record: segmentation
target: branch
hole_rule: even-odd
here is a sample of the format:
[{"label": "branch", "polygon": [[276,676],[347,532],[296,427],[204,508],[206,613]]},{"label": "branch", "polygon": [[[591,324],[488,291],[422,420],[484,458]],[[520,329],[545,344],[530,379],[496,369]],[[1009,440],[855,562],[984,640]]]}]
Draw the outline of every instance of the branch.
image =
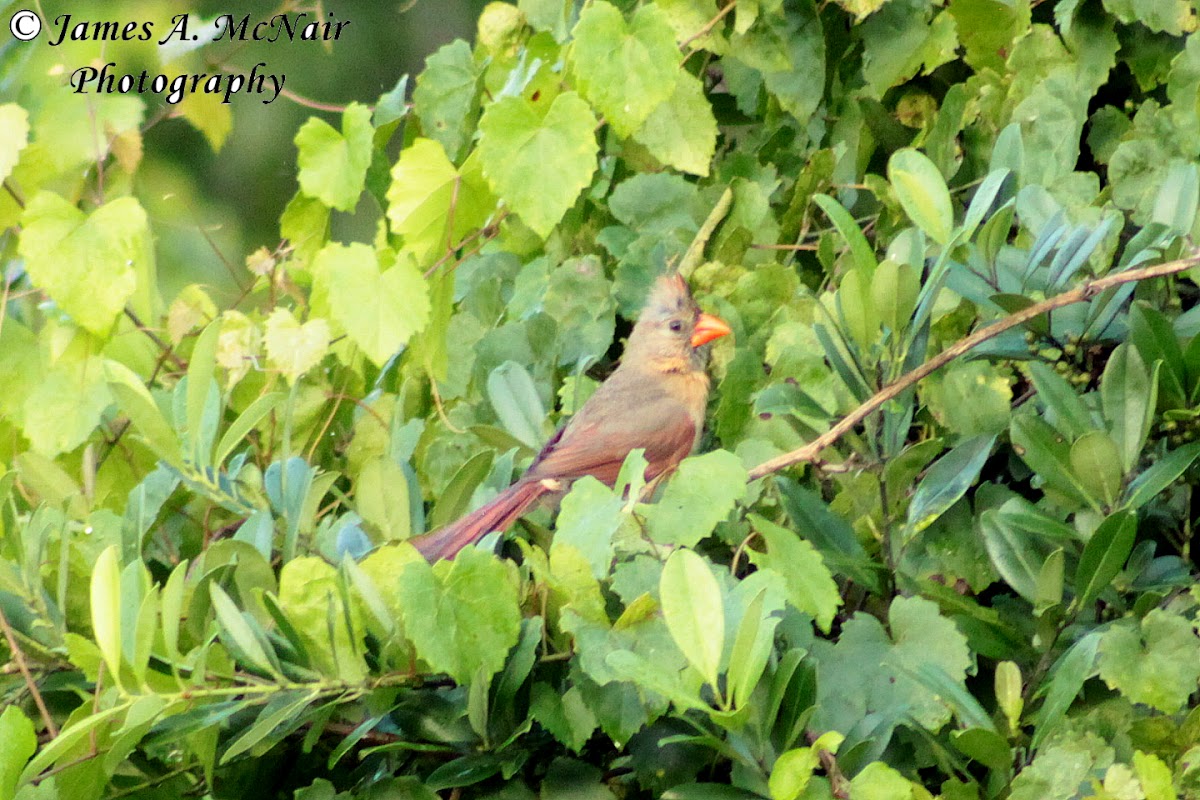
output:
[{"label": "branch", "polygon": [[41,695],[25,660],[12,628],[4,614],[0,610],[0,624],[14,660],[20,672],[49,733],[52,738],[58,736],[59,731]]},{"label": "branch", "polygon": [[977,330],[882,389],[843,418],[828,431],[805,446],[761,463],[749,471],[747,479],[752,481],[799,463],[810,463],[818,460],[820,453],[858,425],[868,416],[927,376],[983,343],[1006,331],[1019,326],[1047,312],[1072,304],[1088,300],[1106,289],[1123,284],[1180,273],[1200,264],[1200,251],[1190,256],[1159,265],[1109,274],[1084,283],[1073,289],[1028,307]]}]

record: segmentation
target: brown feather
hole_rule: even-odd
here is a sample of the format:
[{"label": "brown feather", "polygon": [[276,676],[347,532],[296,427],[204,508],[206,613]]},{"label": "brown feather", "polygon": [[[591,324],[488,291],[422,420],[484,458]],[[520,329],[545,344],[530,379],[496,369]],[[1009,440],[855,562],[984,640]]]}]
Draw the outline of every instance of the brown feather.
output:
[{"label": "brown feather", "polygon": [[631,450],[643,447],[647,461],[646,480],[650,482],[674,469],[694,448],[700,436],[709,387],[705,372],[706,348],[693,346],[693,338],[704,326],[706,342],[730,331],[721,320],[705,316],[705,322],[683,279],[677,275],[659,278],[628,340],[622,363],[562,429],[544,446],[524,477],[494,500],[439,531],[409,540],[429,559],[448,558],[491,531],[506,529],[541,496],[563,492],[571,481],[588,474],[611,486]]},{"label": "brown feather", "polygon": [[520,480],[491,501],[456,521],[437,530],[408,540],[430,562],[446,558],[451,558],[464,547],[477,541],[491,531],[504,530],[519,518],[543,495],[550,490],[539,481]]}]

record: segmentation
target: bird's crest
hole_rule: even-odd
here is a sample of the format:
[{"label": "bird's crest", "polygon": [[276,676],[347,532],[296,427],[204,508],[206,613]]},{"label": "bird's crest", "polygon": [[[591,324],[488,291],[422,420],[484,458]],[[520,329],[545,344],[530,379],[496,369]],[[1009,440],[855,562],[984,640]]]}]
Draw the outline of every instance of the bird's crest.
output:
[{"label": "bird's crest", "polygon": [[669,312],[675,311],[694,304],[689,287],[683,277],[676,272],[658,277],[649,295],[647,305]]}]

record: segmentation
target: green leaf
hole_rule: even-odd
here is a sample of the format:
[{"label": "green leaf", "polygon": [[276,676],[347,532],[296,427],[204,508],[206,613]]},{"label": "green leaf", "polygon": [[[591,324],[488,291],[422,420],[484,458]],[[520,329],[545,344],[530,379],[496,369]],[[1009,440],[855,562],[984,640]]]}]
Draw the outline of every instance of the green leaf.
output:
[{"label": "green leaf", "polygon": [[1157,401],[1158,365],[1149,373],[1138,351],[1127,343],[1122,343],[1111,353],[1100,382],[1100,392],[1104,415],[1113,439],[1117,445],[1123,470],[1127,473],[1136,466],[1152,424]]},{"label": "green leaf", "polygon": [[588,186],[597,165],[596,119],[586,102],[573,92],[564,92],[556,97],[543,117],[528,101],[518,97],[506,97],[487,107],[479,124],[481,137],[478,149],[482,169],[495,193],[518,214],[533,231],[544,239],[575,202],[582,190]]},{"label": "green leaf", "polygon": [[1100,510],[1097,501],[1074,472],[1070,457],[1070,447],[1063,436],[1040,417],[1029,413],[1015,415],[1011,425],[1011,437],[1015,450],[1022,460],[1042,478],[1046,487],[1051,488],[1077,503],[1091,505],[1094,510]]},{"label": "green leaf", "polygon": [[409,563],[398,578],[397,589],[406,631],[421,658],[435,671],[446,672],[459,683],[468,684],[479,675],[490,677],[502,668],[509,650],[518,640],[521,614],[518,603],[515,569],[511,563],[499,560],[487,552],[468,547],[459,553],[453,561],[440,561],[433,568],[423,561]]},{"label": "green leaf", "polygon": [[218,763],[223,766],[261,742],[282,726],[297,718],[305,708],[317,701],[320,695],[318,691],[293,691],[283,691],[275,696],[263,707],[254,723],[247,728],[229,744]]},{"label": "green leaf", "polygon": [[799,800],[815,771],[820,764],[818,753],[812,747],[802,747],[789,750],[781,754],[776,761],[769,777],[768,786],[772,800]]},{"label": "green leaf", "polygon": [[645,146],[652,156],[664,164],[684,172],[703,177],[708,176],[717,141],[717,123],[711,107],[704,94],[701,82],[689,73],[680,72],[676,79],[674,91],[668,99],[653,110],[633,135],[634,139]]},{"label": "green leaf", "polygon": [[560,512],[555,525],[555,534],[551,549],[563,546],[573,546],[585,557],[595,578],[602,579],[608,575],[613,557],[613,537],[625,519],[622,499],[614,491],[590,475],[572,482],[570,490],[561,502]]},{"label": "green leaf", "polygon": [[594,715],[585,703],[578,688],[573,687],[562,693],[544,682],[533,683],[530,704],[530,713],[553,737],[573,752],[578,753],[596,728],[597,723]]},{"label": "green leaf", "polygon": [[282,678],[276,668],[275,659],[268,653],[264,642],[259,639],[241,612],[217,582],[211,582],[209,588],[212,604],[222,631],[229,635],[229,642],[250,661],[249,665],[255,669],[273,674],[278,678]]},{"label": "green leaf", "polygon": [[1166,177],[1159,188],[1154,204],[1150,220],[1164,225],[1180,236],[1189,236],[1197,218],[1197,208],[1200,203],[1200,171],[1195,163],[1190,163],[1174,158],[1168,167]]},{"label": "green leaf", "polygon": [[806,0],[774,6],[769,13],[762,14],[749,28],[742,28],[743,15],[750,9],[740,2],[737,11],[737,31],[730,41],[730,55],[739,62],[761,73],[763,85],[785,111],[805,125],[812,118],[822,102],[827,74],[825,33],[815,3]]},{"label": "green leaf", "polygon": [[1074,643],[1057,661],[1051,671],[1049,679],[1045,684],[1045,701],[1037,713],[1037,725],[1031,746],[1036,750],[1063,718],[1086,681],[1095,674],[1095,659],[1101,636],[1100,631],[1092,631]]},{"label": "green leaf", "polygon": [[99,357],[88,357],[76,360],[65,356],[43,374],[42,381],[26,396],[24,404],[24,432],[34,451],[50,456],[75,449],[89,438],[101,421],[102,414],[113,401],[105,378],[104,363]]},{"label": "green leaf", "polygon": [[1135,540],[1137,528],[1137,516],[1129,511],[1120,511],[1106,518],[1097,528],[1087,543],[1081,556],[1075,575],[1076,607],[1082,609],[1087,608],[1120,571],[1131,553]]},{"label": "green leaf", "polygon": [[678,669],[646,658],[631,651],[618,649],[608,653],[605,657],[605,664],[617,678],[639,687],[640,691],[651,691],[663,696],[673,703],[681,710],[699,710],[705,707],[705,703],[698,694],[689,690],[682,681]]},{"label": "green leaf", "polygon": [[1110,688],[1119,691],[1129,702],[1145,704],[1170,715],[1182,709],[1200,681],[1200,642],[1189,619],[1166,609],[1154,608],[1141,621],[1127,620],[1108,629],[1101,638],[1099,648],[1099,675]]},{"label": "green leaf", "polygon": [[25,268],[34,285],[46,291],[63,310],[90,332],[104,337],[138,287],[139,275],[154,270],[146,212],[133,197],[124,197],[108,202],[87,216],[57,194],[42,191],[28,201],[21,219],[22,230],[17,250],[25,261]]},{"label": "green leaf", "polygon": [[221,325],[215,321],[208,324],[197,339],[188,363],[186,406],[187,435],[191,442],[192,461],[200,466],[210,466],[211,452],[211,438],[204,447],[202,432],[211,391],[215,387],[214,378],[216,363],[216,352]]},{"label": "green leaf", "polygon": [[[972,197],[964,217],[962,232],[963,240],[969,240],[973,235],[987,213],[992,208],[1001,192],[1009,181],[1010,171],[1005,169],[990,170]],[[1008,224],[1000,225],[1005,239],[1008,231]],[[1002,223],[1007,216],[1002,212],[998,212],[996,216]],[[1011,221],[1013,206],[1009,205],[1007,219]],[[1091,254],[1089,249],[1084,255]]]},{"label": "green leaf", "polygon": [[914,533],[924,530],[960,499],[976,480],[994,445],[995,436],[977,436],[962,443],[935,462],[918,485],[908,509],[908,523]]},{"label": "green leaf", "polygon": [[491,471],[494,454],[491,450],[484,450],[471,457],[456,471],[445,488],[438,497],[429,516],[428,525],[431,530],[435,530],[454,521],[467,512],[474,492],[487,478]]},{"label": "green leaf", "polygon": [[117,546],[109,546],[100,554],[92,571],[90,587],[91,621],[95,640],[103,656],[110,675],[119,686],[122,660],[121,650],[124,633],[122,629],[122,600],[120,571]]},{"label": "green leaf", "polygon": [[8,705],[0,715],[0,740],[6,744],[0,751],[0,799],[11,800],[15,795],[19,776],[27,761],[32,757],[38,746],[36,733],[32,722],[14,705]]},{"label": "green leaf", "polygon": [[312,116],[298,131],[294,139],[298,150],[298,178],[302,192],[329,206],[345,212],[353,211],[364,187],[367,170],[370,165],[374,130],[371,124],[371,110],[361,103],[350,103],[343,112],[341,133],[322,120]]},{"label": "green leaf", "polygon": [[1136,302],[1130,307],[1129,318],[1130,338],[1145,363],[1162,362],[1159,372],[1159,390],[1161,394],[1161,404],[1166,408],[1177,408],[1186,407],[1186,368],[1179,342],[1170,323],[1160,311],[1142,302]]},{"label": "green leaf", "polygon": [[840,312],[845,332],[858,346],[860,352],[868,352],[879,336],[880,317],[874,301],[870,275],[856,268],[846,272],[842,279],[836,295],[837,306]]},{"label": "green leaf", "polygon": [[1030,377],[1040,399],[1050,414],[1048,421],[1059,431],[1073,440],[1094,431],[1096,427],[1090,413],[1080,397],[1067,381],[1046,364],[1041,362],[1034,362],[1029,365]]},{"label": "green leaf", "polygon": [[855,536],[855,532],[844,518],[834,513],[818,494],[802,488],[785,477],[775,477],[781,491],[786,511],[800,534],[816,547],[831,570],[838,574],[844,574],[860,584],[881,591],[882,585],[864,548]]},{"label": "green leaf", "polygon": [[887,174],[899,201],[908,217],[927,235],[943,246],[949,242],[953,228],[953,209],[944,178],[930,159],[919,151],[909,148],[902,148],[894,153],[888,161]]},{"label": "green leaf", "polygon": [[685,459],[670,479],[660,499],[654,503],[638,505],[638,510],[645,518],[647,534],[657,543],[691,547],[712,532],[718,522],[726,518],[746,492],[746,471],[738,457],[726,451],[720,450]]},{"label": "green leaf", "polygon": [[1186,471],[1200,453],[1200,442],[1186,445],[1169,453],[1147,469],[1131,482],[1126,491],[1124,506],[1127,510],[1135,511],[1160,494]]},{"label": "green leaf", "polygon": [[1005,770],[1011,768],[1013,761],[1012,749],[1002,736],[989,728],[970,728],[962,731],[956,731],[951,734],[951,739],[957,749],[965,755],[993,770]]},{"label": "green leaf", "polygon": [[407,482],[402,469],[393,459],[386,457],[372,458],[364,464],[355,481],[356,508],[363,519],[382,533],[385,541],[403,541],[412,534],[410,502],[407,487]]},{"label": "green leaf", "polygon": [[470,232],[484,224],[496,206],[495,199],[479,170],[479,160],[471,156],[459,171],[450,161],[441,144],[431,139],[417,138],[403,150],[391,173],[391,183],[387,192],[387,216],[393,231],[403,237],[404,249],[414,255],[421,266],[427,266],[446,253]]},{"label": "green leaf", "polygon": [[540,449],[543,438],[541,427],[546,415],[535,385],[527,369],[514,361],[506,361],[489,373],[487,385],[488,396],[492,406],[504,427],[510,434],[535,451]]},{"label": "green leaf", "polygon": [[748,604],[737,627],[737,631],[730,654],[727,675],[728,696],[735,708],[741,708],[747,703],[762,676],[773,649],[775,629],[779,618],[766,613],[766,602],[767,586],[760,587]]},{"label": "green leaf", "polygon": [[280,218],[280,237],[286,239],[293,249],[293,259],[301,265],[306,265],[327,240],[331,211],[330,207],[313,198],[309,197],[302,192],[297,192],[284,210]]},{"label": "green leaf", "polygon": [[618,8],[603,0],[597,0],[584,8],[573,31],[572,62],[582,94],[597,107],[620,136],[627,137],[634,134],[656,108],[671,97],[679,71],[679,56],[674,32],[666,15],[654,3],[639,7],[628,25]]},{"label": "green leaf", "polygon": [[1040,538],[1026,526],[1017,524],[1004,509],[999,510],[991,509],[984,512],[979,519],[979,527],[984,539],[985,546],[993,565],[1007,584],[1033,605],[1038,602],[1038,581],[1046,562],[1058,548]]},{"label": "green leaf", "polygon": [[705,680],[716,690],[725,633],[725,622],[722,592],[708,562],[692,550],[680,549],[673,552],[664,564],[659,587],[663,617],[675,643]]},{"label": "green leaf", "polygon": [[1011,371],[979,358],[972,361],[957,360],[946,368],[923,382],[920,392],[930,411],[938,421],[963,438],[1000,432],[1007,429],[1011,421],[1010,407],[1013,399]]},{"label": "green leaf", "polygon": [[96,713],[87,714],[71,721],[59,731],[59,735],[42,748],[37,754],[25,767],[18,780],[18,785],[27,783],[69,753],[87,737],[114,718],[126,713],[135,701],[130,700]]},{"label": "green leaf", "polygon": [[1194,30],[1196,24],[1193,8],[1182,0],[1146,0],[1139,2],[1132,0],[1104,0],[1103,7],[1122,22],[1128,24],[1135,23],[1144,25],[1154,32],[1163,32],[1175,36]]},{"label": "green leaf", "polygon": [[[20,106],[14,103],[6,103],[0,106],[0,182],[7,179],[18,162],[21,151],[27,146],[29,138],[29,128],[28,113]],[[3,779],[0,775],[0,797],[3,797]]]},{"label": "green leaf", "polygon": [[541,309],[555,320],[560,331],[571,332],[558,338],[565,340],[556,344],[559,351],[558,362],[563,365],[574,364],[582,366],[601,358],[611,345],[615,328],[615,304],[612,298],[612,286],[605,274],[603,263],[595,255],[579,258],[569,258],[550,272]]},{"label": "green leaf", "polygon": [[876,761],[869,764],[851,779],[849,786],[850,796],[858,800],[911,800],[914,796],[913,785],[897,771],[883,762]]},{"label": "green leaf", "polygon": [[1091,431],[1075,441],[1070,449],[1070,464],[1072,472],[1090,496],[1109,506],[1113,504],[1120,493],[1123,476],[1120,451],[1117,445],[1109,435],[1102,431]]},{"label": "green leaf", "polygon": [[872,299],[883,326],[897,336],[905,330],[915,308],[920,288],[920,276],[910,264],[903,264],[889,258],[880,263],[871,282]]},{"label": "green leaf", "polygon": [[213,464],[221,466],[225,460],[259,422],[278,407],[287,397],[283,392],[271,392],[258,397],[239,415],[222,436],[215,451]]},{"label": "green leaf", "polygon": [[873,248],[851,214],[836,199],[824,194],[817,194],[812,197],[813,202],[824,212],[849,247],[855,267],[869,278],[874,276],[877,264]]},{"label": "green leaf", "polygon": [[334,319],[344,327],[353,341],[360,346],[371,361],[381,368],[415,334],[423,330],[429,320],[430,308],[428,286],[414,262],[402,253],[390,267],[383,268],[377,253],[371,246],[355,242],[347,246],[331,243],[318,253],[313,264],[314,271],[326,271],[329,284],[330,307]]},{"label": "green leaf", "polygon": [[161,612],[163,641],[168,655],[172,661],[180,661],[179,640],[180,629],[184,616],[184,592],[186,587],[188,560],[184,559],[172,571],[161,593]]},{"label": "green leaf", "polygon": [[324,675],[351,683],[361,682],[367,674],[362,638],[364,630],[358,618],[358,607],[352,604],[348,609],[342,599],[349,596],[337,570],[320,558],[305,556],[291,559],[284,564],[279,577],[279,605],[299,637],[303,640],[305,653],[312,665]]},{"label": "green leaf", "polygon": [[1133,755],[1133,765],[1139,782],[1147,800],[1176,800],[1177,796],[1174,789],[1172,771],[1170,767],[1155,755],[1136,750]]},{"label": "green leaf", "polygon": [[823,631],[828,632],[838,608],[842,601],[838,587],[820,555],[811,543],[792,532],[756,514],[749,514],[748,519],[767,544],[767,552],[749,551],[752,563],[781,577],[790,603],[799,610],[811,615]]},{"label": "green leaf", "polygon": [[477,112],[476,105],[479,89],[480,72],[467,42],[459,39],[441,47],[426,58],[425,68],[418,77],[413,94],[413,109],[421,121],[423,133],[440,142],[451,159],[457,161],[470,136]]},{"label": "green leaf", "polygon": [[266,321],[264,338],[269,366],[281,372],[289,383],[294,383],[299,376],[316,366],[328,352],[330,337],[328,322],[320,318],[311,319],[301,325],[287,308],[276,306]]}]

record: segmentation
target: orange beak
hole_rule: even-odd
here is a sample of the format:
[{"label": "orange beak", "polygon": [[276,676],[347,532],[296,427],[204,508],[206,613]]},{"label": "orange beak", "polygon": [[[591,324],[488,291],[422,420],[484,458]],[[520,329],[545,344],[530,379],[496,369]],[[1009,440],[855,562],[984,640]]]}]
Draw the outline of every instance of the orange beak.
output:
[{"label": "orange beak", "polygon": [[706,313],[702,313],[696,322],[691,339],[691,343],[694,348],[699,347],[718,338],[731,334],[732,330],[722,319]]}]

